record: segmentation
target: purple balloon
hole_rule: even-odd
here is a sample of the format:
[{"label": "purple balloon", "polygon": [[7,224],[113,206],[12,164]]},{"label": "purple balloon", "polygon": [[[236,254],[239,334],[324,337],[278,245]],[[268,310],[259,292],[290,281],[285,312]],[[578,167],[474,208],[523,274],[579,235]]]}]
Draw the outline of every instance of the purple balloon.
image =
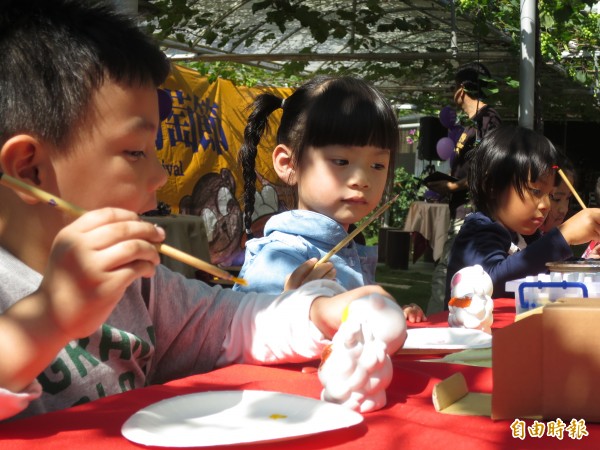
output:
[{"label": "purple balloon", "polygon": [[444,137],[439,139],[436,146],[437,153],[439,157],[443,160],[447,160],[451,157],[454,152],[455,145],[453,141],[448,137]]},{"label": "purple balloon", "polygon": [[449,106],[445,106],[440,110],[439,117],[441,124],[446,128],[450,128],[455,125],[456,121],[456,116],[457,118],[456,112],[453,108]]},{"label": "purple balloon", "polygon": [[436,192],[431,190],[427,190],[424,194],[424,200],[432,202],[436,202],[440,201],[443,197],[442,195]]}]

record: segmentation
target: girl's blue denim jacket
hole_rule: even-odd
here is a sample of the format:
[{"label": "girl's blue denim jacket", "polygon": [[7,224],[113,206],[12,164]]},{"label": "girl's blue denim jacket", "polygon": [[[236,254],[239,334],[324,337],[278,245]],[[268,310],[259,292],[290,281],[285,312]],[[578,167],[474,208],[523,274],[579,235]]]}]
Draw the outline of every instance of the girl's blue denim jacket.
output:
[{"label": "girl's blue denim jacket", "polygon": [[[248,286],[235,285],[233,289],[237,291],[279,294],[283,291],[285,280],[299,265],[311,258],[319,259],[326,254],[348,234],[338,222],[324,215],[306,210],[292,210],[275,215],[266,222],[264,230],[264,237],[252,239],[246,243],[245,261],[239,275],[248,282]],[[346,289],[351,289],[375,282],[375,270],[377,262],[377,246],[369,247],[352,242],[336,253],[329,261],[336,267],[336,281]]]}]

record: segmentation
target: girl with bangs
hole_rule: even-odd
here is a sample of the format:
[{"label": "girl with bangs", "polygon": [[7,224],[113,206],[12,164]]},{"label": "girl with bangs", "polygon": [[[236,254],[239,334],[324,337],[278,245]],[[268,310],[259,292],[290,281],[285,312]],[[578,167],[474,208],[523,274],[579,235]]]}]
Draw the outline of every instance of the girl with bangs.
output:
[{"label": "girl with bangs", "polygon": [[483,139],[479,148],[472,158],[468,179],[470,194],[477,212],[468,215],[453,245],[449,262],[446,284],[445,310],[447,309],[450,296],[450,283],[454,274],[464,267],[480,264],[491,277],[493,284],[493,298],[513,297],[514,293],[506,292],[505,282],[547,272],[546,263],[568,259],[573,256],[571,245],[582,244],[600,238],[600,208],[587,208],[544,233],[539,232],[551,208],[551,199],[555,186],[555,165],[562,161],[559,153],[546,137],[527,128],[506,125],[493,130]]},{"label": "girl with bangs", "polygon": [[[250,236],[256,184],[255,162],[258,144],[266,128],[269,115],[279,108],[284,109],[277,133],[277,143],[272,156],[274,168],[280,179],[294,190],[295,209],[282,212],[269,219],[264,228],[264,236],[247,241],[245,260],[239,275],[249,282],[247,287],[236,285],[233,290],[281,293],[284,289],[286,277],[301,264],[312,259],[316,261],[326,254],[347,235],[352,226],[373,211],[381,200],[388,178],[394,169],[394,155],[398,146],[398,127],[396,115],[383,95],[363,80],[351,77],[332,77],[324,76],[315,78],[305,83],[286,99],[267,93],[260,95],[253,103],[244,136],[244,142],[239,155],[244,173],[245,184],[244,203],[244,226]],[[374,283],[374,275],[377,259],[376,249],[352,242],[329,259],[335,268],[326,275],[348,289]],[[423,317],[421,308],[410,306],[419,319]]]}]

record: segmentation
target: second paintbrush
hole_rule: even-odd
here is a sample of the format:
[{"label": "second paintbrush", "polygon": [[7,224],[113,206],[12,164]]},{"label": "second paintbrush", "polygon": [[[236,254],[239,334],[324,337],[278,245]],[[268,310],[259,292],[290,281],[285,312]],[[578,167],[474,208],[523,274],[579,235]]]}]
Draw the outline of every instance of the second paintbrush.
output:
[{"label": "second paintbrush", "polygon": [[384,212],[396,201],[399,196],[399,193],[389,201],[380,207],[373,215],[354,230],[347,236],[341,241],[330,251],[317,262],[314,267],[316,267],[320,264],[327,262],[330,258],[343,248],[351,241],[364,229]]}]

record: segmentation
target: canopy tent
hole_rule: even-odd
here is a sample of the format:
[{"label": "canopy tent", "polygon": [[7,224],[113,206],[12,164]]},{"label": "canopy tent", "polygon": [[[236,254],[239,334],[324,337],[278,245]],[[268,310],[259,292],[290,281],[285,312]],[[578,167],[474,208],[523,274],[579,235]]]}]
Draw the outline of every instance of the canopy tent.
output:
[{"label": "canopy tent", "polygon": [[[492,99],[502,117],[516,120],[520,90],[509,83],[519,79],[520,49],[509,33],[487,26],[485,34],[477,29],[478,21],[471,17],[457,14],[452,0],[349,0],[338,2],[327,0],[307,0],[299,2],[212,0],[185,3],[194,12],[193,21],[182,20],[180,25],[166,30],[160,30],[160,22],[154,21],[157,31],[163,31],[162,44],[174,60],[201,61],[233,61],[276,69],[288,64],[303,65],[303,73],[308,75],[319,72],[351,73],[368,79],[378,86],[396,106],[411,104],[418,110],[436,110],[452,101],[448,88],[457,65],[470,61],[482,61],[496,78],[499,91]],[[600,109],[591,89],[575,82],[567,76],[563,68],[553,63],[539,64],[537,79],[537,92],[542,101],[539,113],[547,120],[597,120]],[[152,1],[139,0],[139,8],[150,20],[153,12]]]}]

